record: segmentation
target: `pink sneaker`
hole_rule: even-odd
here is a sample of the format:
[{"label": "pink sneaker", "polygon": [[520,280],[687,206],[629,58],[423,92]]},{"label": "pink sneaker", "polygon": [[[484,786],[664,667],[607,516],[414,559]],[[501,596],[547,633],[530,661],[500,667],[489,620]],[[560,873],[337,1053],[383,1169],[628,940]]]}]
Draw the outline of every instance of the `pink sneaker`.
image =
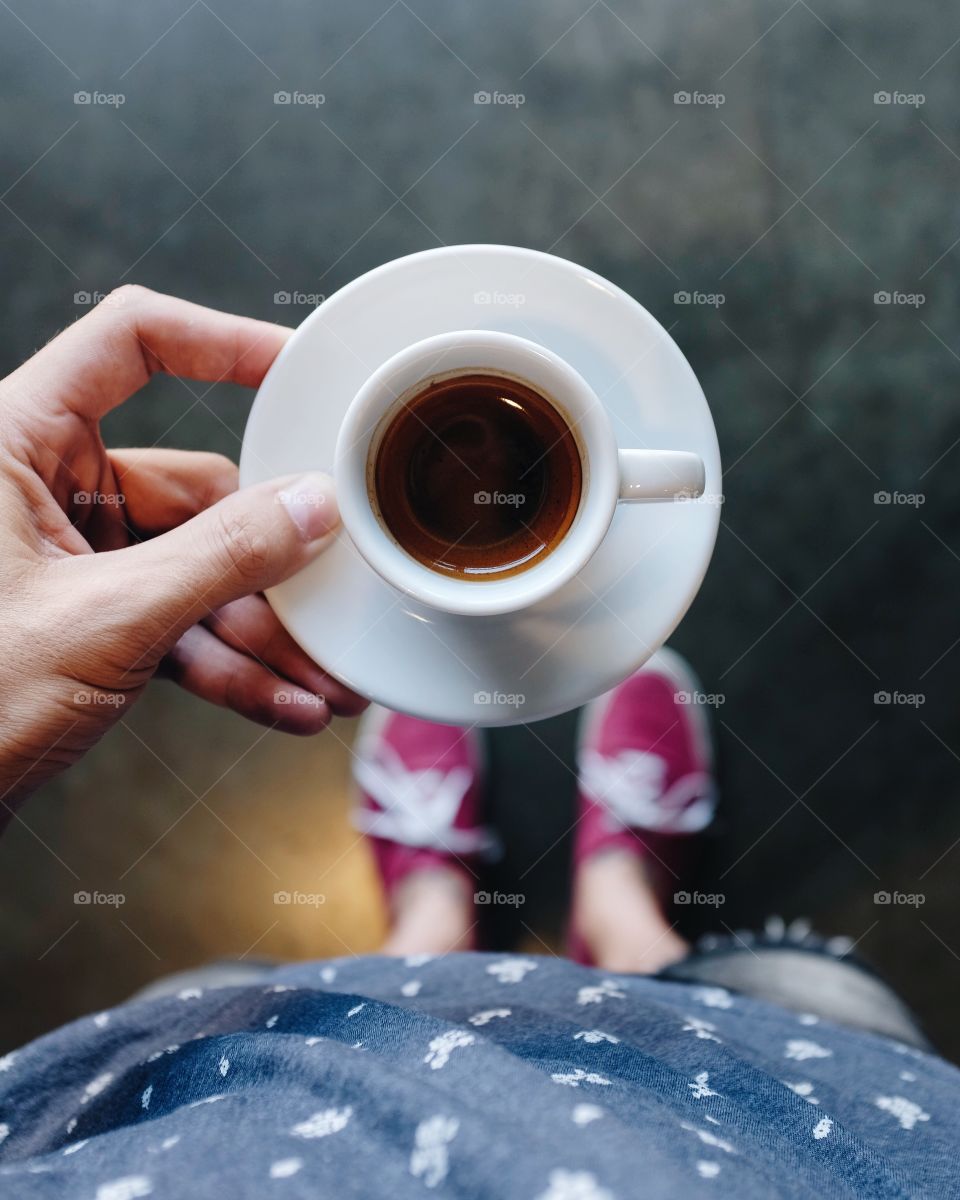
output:
[{"label": "pink sneaker", "polygon": [[[610,849],[624,849],[646,860],[664,908],[669,905],[694,837],[711,823],[716,807],[716,788],[713,772],[713,751],[705,710],[695,699],[704,693],[689,665],[674,651],[662,647],[637,673],[583,709],[578,748],[579,814],[574,847],[574,869],[596,853]],[[583,962],[586,949],[572,930],[570,954]]]},{"label": "pink sneaker", "polygon": [[495,851],[497,840],[480,822],[481,745],[475,731],[420,720],[372,705],[362,718],[354,755],[354,778],[359,794],[352,816],[354,825],[369,837],[388,900],[402,879],[414,872],[440,866],[460,871],[471,880],[476,880],[475,863]]}]

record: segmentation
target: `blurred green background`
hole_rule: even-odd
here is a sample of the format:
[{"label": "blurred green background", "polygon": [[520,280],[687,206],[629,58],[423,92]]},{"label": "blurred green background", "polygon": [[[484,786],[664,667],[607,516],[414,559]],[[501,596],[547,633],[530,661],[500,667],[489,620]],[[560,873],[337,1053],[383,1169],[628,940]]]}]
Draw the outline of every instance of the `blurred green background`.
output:
[{"label": "blurred green background", "polygon": [[[846,0],[692,3],[357,0],[350,5],[163,0],[141,7],[108,0],[14,0],[0,7],[0,244],[5,278],[0,365],[7,372],[114,285],[130,280],[219,307],[293,325],[324,295],[391,257],[448,242],[503,241],[552,251],[598,270],[640,299],[672,333],[698,373],[715,415],[726,472],[722,531],[708,581],[674,641],[724,702],[716,713],[725,808],[698,885],[727,897],[717,914],[678,914],[686,932],[755,926],[773,912],[848,938],[906,994],[946,1053],[960,1055],[953,1010],[960,978],[960,929],[954,883],[960,855],[960,722],[954,697],[960,669],[960,448],[957,260],[960,255],[960,11],[945,1]],[[382,930],[381,904],[365,852],[345,824],[351,726],[306,743],[263,732],[158,684],[86,762],[31,801],[0,843],[1,1044],[8,1048],[76,1014],[117,1002],[151,977],[220,955],[354,954],[375,947]],[[497,931],[541,951],[562,937],[573,793],[570,716],[493,737],[492,805],[509,847],[499,878],[529,897],[516,928]],[[162,379],[106,422],[109,443],[207,448],[237,457],[250,395]],[[275,906],[273,891],[298,888],[328,896],[320,910]],[[75,905],[75,891],[123,892],[120,909]],[[921,893],[922,907],[876,903],[876,892]],[[477,103],[477,93],[501,93],[514,101]]]}]

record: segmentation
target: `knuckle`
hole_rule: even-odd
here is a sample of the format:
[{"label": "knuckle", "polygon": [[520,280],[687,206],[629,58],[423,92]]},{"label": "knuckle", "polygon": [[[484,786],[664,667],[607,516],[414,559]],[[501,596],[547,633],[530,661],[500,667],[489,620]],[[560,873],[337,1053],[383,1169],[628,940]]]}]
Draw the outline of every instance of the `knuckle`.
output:
[{"label": "knuckle", "polygon": [[225,569],[251,586],[251,590],[259,590],[260,583],[266,575],[272,559],[272,541],[269,531],[252,514],[234,511],[221,513],[214,528],[215,552],[219,554]]}]

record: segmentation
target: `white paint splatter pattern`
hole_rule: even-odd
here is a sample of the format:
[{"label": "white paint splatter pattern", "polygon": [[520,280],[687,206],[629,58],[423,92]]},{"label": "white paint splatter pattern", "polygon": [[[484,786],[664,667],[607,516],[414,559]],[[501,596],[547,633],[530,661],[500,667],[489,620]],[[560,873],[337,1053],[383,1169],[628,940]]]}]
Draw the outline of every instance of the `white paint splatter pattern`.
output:
[{"label": "white paint splatter pattern", "polygon": [[81,1103],[85,1104],[90,1100],[94,1098],[105,1090],[113,1080],[113,1074],[110,1072],[104,1072],[88,1083],[85,1088],[81,1098]]},{"label": "white paint splatter pattern", "polygon": [[733,1007],[734,1003],[732,995],[723,987],[695,987],[692,991],[693,998],[705,1006],[718,1009],[727,1010]]},{"label": "white paint splatter pattern", "polygon": [[449,1173],[449,1146],[456,1136],[460,1126],[459,1119],[438,1114],[420,1122],[415,1131],[414,1144],[409,1163],[410,1174],[415,1178],[422,1179],[424,1186],[432,1189],[444,1181]]},{"label": "white paint splatter pattern", "polygon": [[717,1026],[696,1016],[687,1016],[682,1027],[682,1032],[692,1032],[698,1039],[711,1041],[721,1045],[721,1039],[716,1035]]},{"label": "white paint splatter pattern", "polygon": [[588,1083],[603,1086],[611,1085],[611,1080],[600,1074],[586,1071],[581,1068],[575,1068],[571,1071],[555,1073],[551,1075],[552,1082],[566,1086],[577,1087],[582,1083]]},{"label": "white paint splatter pattern", "polygon": [[302,1159],[295,1157],[291,1157],[282,1160],[278,1160],[271,1164],[269,1171],[269,1175],[271,1179],[282,1179],[291,1177],[301,1170],[303,1163]]},{"label": "white paint splatter pattern", "polygon": [[123,1177],[99,1186],[96,1193],[96,1200],[137,1200],[152,1194],[152,1185],[148,1177],[141,1175]]},{"label": "white paint splatter pattern", "polygon": [[538,1196],[536,1200],[616,1200],[613,1193],[601,1186],[594,1175],[589,1172],[570,1171],[560,1168],[551,1171],[547,1189]]},{"label": "white paint splatter pattern", "polygon": [[626,999],[626,993],[616,980],[608,979],[603,979],[599,985],[587,985],[578,989],[577,998],[578,1005],[599,1004],[608,999]]},{"label": "white paint splatter pattern", "polygon": [[709,1086],[709,1075],[707,1071],[703,1071],[696,1075],[693,1082],[687,1085],[692,1093],[692,1099],[697,1100],[721,1095]]},{"label": "white paint splatter pattern", "polygon": [[694,1133],[700,1140],[704,1144],[723,1151],[728,1154],[735,1154],[736,1152],[731,1143],[708,1130],[703,1129],[685,1122],[680,1125],[684,1130]]},{"label": "white paint splatter pattern", "polygon": [[803,1081],[791,1082],[784,1079],[783,1084],[798,1096],[804,1099],[809,1103],[813,1105],[817,1105],[821,1102],[813,1094],[814,1084],[809,1081]]},{"label": "white paint splatter pattern", "polygon": [[820,1059],[832,1057],[833,1051],[824,1047],[817,1043],[806,1039],[789,1039],[786,1044],[784,1057],[796,1061],[805,1061],[809,1059]]},{"label": "white paint splatter pattern", "polygon": [[290,1132],[294,1136],[312,1140],[325,1137],[342,1131],[348,1124],[353,1114],[352,1106],[347,1106],[341,1109],[329,1108],[318,1112],[293,1127]]},{"label": "white paint splatter pattern", "polygon": [[475,1043],[476,1039],[475,1035],[464,1030],[454,1029],[446,1032],[431,1040],[427,1053],[422,1060],[434,1070],[443,1068],[448,1062],[454,1050],[466,1047]]},{"label": "white paint splatter pattern", "polygon": [[510,957],[487,965],[486,973],[497,978],[500,983],[507,984],[514,984],[522,982],[526,975],[537,969],[538,964],[530,959],[518,957]]},{"label": "white paint splatter pattern", "polygon": [[584,1127],[595,1121],[600,1119],[604,1116],[605,1110],[597,1105],[586,1103],[576,1104],[571,1115],[574,1124]]},{"label": "white paint splatter pattern", "polygon": [[470,1024],[476,1027],[481,1027],[486,1025],[495,1019],[504,1019],[511,1016],[511,1008],[496,1008],[479,1012],[473,1015],[468,1018]]},{"label": "white paint splatter pattern", "polygon": [[895,1117],[903,1130],[913,1130],[918,1122],[926,1122],[930,1120],[930,1115],[923,1110],[920,1105],[906,1098],[898,1096],[878,1096],[875,1101],[877,1107]]}]

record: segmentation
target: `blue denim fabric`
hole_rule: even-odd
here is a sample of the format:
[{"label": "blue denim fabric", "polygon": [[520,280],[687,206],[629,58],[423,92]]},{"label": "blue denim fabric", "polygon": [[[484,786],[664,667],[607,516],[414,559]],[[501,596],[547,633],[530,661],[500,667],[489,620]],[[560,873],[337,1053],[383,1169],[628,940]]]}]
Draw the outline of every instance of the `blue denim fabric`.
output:
[{"label": "blue denim fabric", "polygon": [[0,1197],[130,1200],[140,1197],[488,1197],[492,1200],[623,1200],[634,1197],[903,1197],[960,1195],[960,1073],[949,1064],[912,1047],[708,986],[602,973],[552,958],[464,954],[432,959],[350,959],[285,966],[255,984],[140,1001],[71,1023],[0,1060]]}]

